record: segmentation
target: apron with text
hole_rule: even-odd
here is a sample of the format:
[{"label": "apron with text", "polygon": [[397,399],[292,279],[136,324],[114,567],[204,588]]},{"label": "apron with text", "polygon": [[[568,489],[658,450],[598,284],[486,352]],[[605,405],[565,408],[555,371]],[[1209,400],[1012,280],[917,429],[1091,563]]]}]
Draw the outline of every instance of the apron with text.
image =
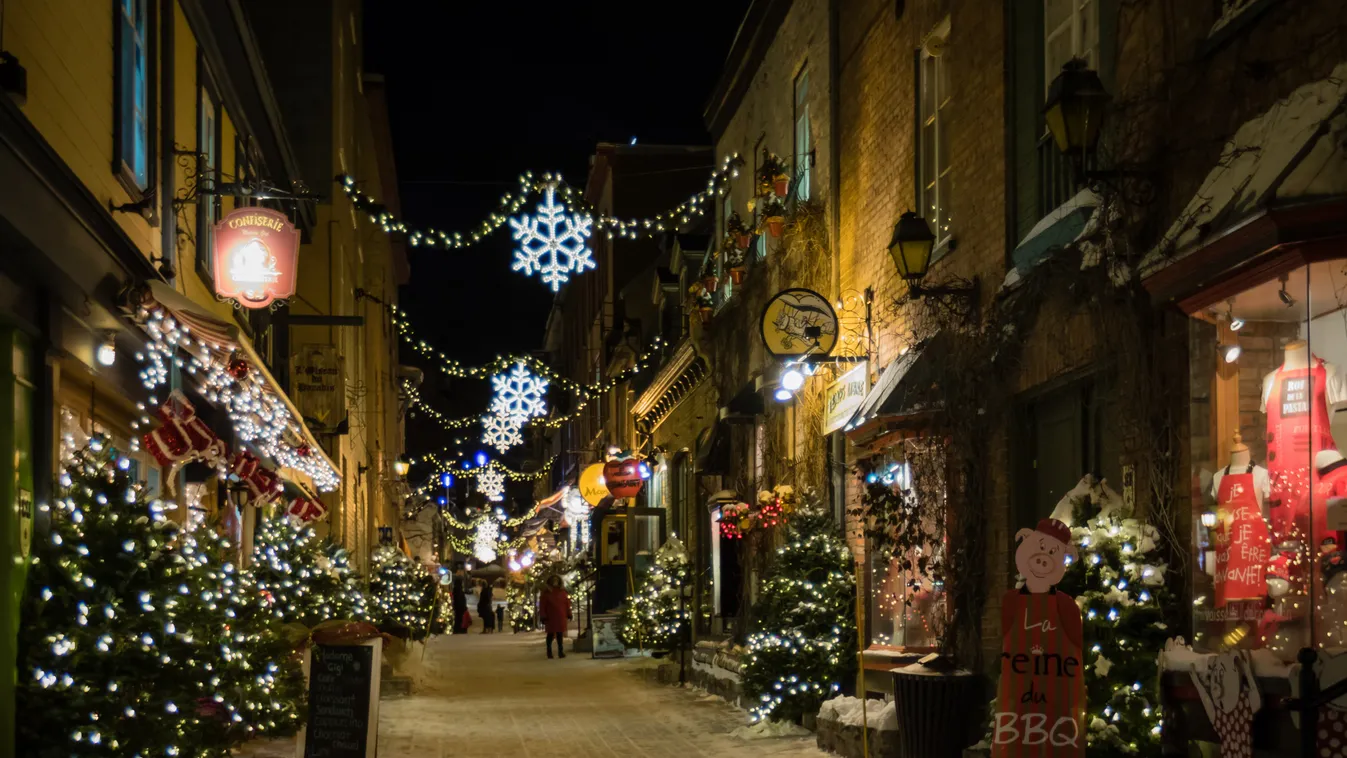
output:
[{"label": "apron with text", "polygon": [[1265,574],[1271,551],[1270,534],[1256,496],[1252,463],[1243,472],[1234,473],[1228,466],[1221,478],[1217,494],[1217,523],[1211,532],[1215,550],[1215,591],[1216,607],[1222,608],[1230,601],[1262,600],[1267,594]]},{"label": "apron with text", "polygon": [[1294,508],[1310,490],[1314,455],[1323,450],[1336,448],[1331,433],[1326,394],[1327,372],[1321,359],[1313,358],[1311,369],[1286,370],[1279,368],[1275,373],[1272,389],[1267,401],[1267,466],[1271,483],[1271,516],[1273,537],[1279,544],[1295,535]]}]

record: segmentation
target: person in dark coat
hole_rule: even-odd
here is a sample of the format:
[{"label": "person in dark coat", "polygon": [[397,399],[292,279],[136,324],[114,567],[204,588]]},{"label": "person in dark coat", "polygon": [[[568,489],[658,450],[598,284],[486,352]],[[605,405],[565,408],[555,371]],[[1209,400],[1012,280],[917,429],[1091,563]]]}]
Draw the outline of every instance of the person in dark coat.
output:
[{"label": "person in dark coat", "polygon": [[462,634],[468,632],[468,626],[464,620],[468,612],[465,587],[466,579],[464,572],[460,567],[455,573],[452,588],[451,604],[454,616],[453,621],[454,634]]},{"label": "person in dark coat", "polygon": [[554,575],[547,580],[547,588],[542,594],[539,601],[541,614],[547,636],[547,658],[553,658],[552,641],[556,640],[558,657],[565,658],[563,644],[567,631],[568,621],[572,616],[571,602],[568,594],[562,585],[561,576]]},{"label": "person in dark coat", "polygon": [[481,589],[478,604],[478,612],[483,622],[484,627],[482,633],[489,633],[494,631],[495,625],[495,615],[493,606],[492,587],[490,583],[484,583]]}]

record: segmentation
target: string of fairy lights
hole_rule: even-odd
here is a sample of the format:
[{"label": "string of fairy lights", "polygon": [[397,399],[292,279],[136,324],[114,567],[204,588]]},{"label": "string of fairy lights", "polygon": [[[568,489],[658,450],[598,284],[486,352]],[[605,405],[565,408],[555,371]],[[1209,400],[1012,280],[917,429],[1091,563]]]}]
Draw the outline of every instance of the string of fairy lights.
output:
[{"label": "string of fairy lights", "polygon": [[503,227],[519,212],[531,198],[546,193],[555,193],[573,216],[585,219],[609,236],[635,239],[644,236],[652,236],[687,223],[695,217],[704,215],[706,202],[725,193],[729,181],[739,176],[744,161],[737,152],[725,157],[709,176],[704,187],[670,210],[644,218],[621,218],[596,211],[584,198],[584,191],[566,184],[560,173],[526,171],[518,177],[516,188],[502,194],[493,211],[466,231],[447,231],[428,226],[415,227],[391,213],[386,206],[359,188],[360,182],[350,175],[337,176],[338,184],[357,210],[366,214],[386,232],[405,235],[410,246],[450,250],[466,248],[478,243]]}]

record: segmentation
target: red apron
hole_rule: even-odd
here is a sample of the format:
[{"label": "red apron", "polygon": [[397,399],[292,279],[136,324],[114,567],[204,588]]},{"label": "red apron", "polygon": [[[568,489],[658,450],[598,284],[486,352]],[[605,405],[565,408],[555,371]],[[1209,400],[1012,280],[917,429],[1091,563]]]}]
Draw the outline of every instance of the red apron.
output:
[{"label": "red apron", "polygon": [[1229,601],[1262,600],[1267,594],[1265,574],[1271,551],[1270,535],[1256,496],[1252,463],[1242,472],[1233,474],[1228,466],[1220,481],[1217,496],[1217,523],[1211,532],[1215,551],[1215,573],[1214,582],[1216,607],[1223,608]]},{"label": "red apron", "polygon": [[1271,510],[1273,537],[1278,544],[1291,536],[1294,523],[1293,509],[1310,489],[1313,458],[1319,451],[1336,448],[1332,436],[1326,395],[1327,374],[1322,361],[1316,357],[1312,359],[1312,368],[1287,371],[1280,368],[1275,372],[1272,389],[1267,399],[1267,454],[1273,506]]},{"label": "red apron", "polygon": [[991,750],[991,758],[1064,758],[1084,755],[1087,738],[1083,632],[1080,611],[1070,596],[1056,591],[1034,594],[1021,590],[1010,590],[1002,597],[1003,651]]}]

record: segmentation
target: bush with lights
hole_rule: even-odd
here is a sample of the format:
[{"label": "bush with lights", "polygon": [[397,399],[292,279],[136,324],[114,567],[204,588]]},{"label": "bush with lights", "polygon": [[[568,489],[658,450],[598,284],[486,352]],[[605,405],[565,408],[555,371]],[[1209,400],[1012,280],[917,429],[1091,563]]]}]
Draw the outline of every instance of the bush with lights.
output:
[{"label": "bush with lights", "polygon": [[688,576],[688,554],[683,544],[675,535],[656,551],[654,563],[641,585],[627,600],[622,615],[620,633],[625,645],[661,651],[671,650],[683,644],[689,632],[689,613],[683,608],[682,587]]},{"label": "bush with lights", "polygon": [[280,514],[262,521],[255,533],[251,564],[243,576],[245,585],[262,596],[275,616],[284,622],[312,627],[324,621],[336,619],[362,620],[366,618],[365,599],[360,575],[353,570],[346,550],[318,536],[313,528],[286,514]]},{"label": "bush with lights", "polygon": [[435,607],[437,588],[427,569],[391,545],[383,545],[373,552],[368,611],[371,619],[381,631],[411,640],[420,640],[427,637],[430,617]]},{"label": "bush with lights", "polygon": [[1085,651],[1088,736],[1090,755],[1111,756],[1151,755],[1160,752],[1160,717],[1157,657],[1171,633],[1163,622],[1165,610],[1174,599],[1164,580],[1168,569],[1159,554],[1160,535],[1157,529],[1132,517],[1121,497],[1098,482],[1087,491],[1066,497],[1053,515],[1071,524],[1080,559],[1070,567],[1058,588],[1076,598],[1082,614]]},{"label": "bush with lights", "polygon": [[128,475],[129,463],[97,439],[73,455],[62,477],[59,500],[51,509],[50,535],[35,540],[19,632],[18,754],[36,756],[182,755],[223,757],[232,746],[254,735],[281,736],[297,728],[302,682],[297,662],[288,656],[271,657],[274,647],[288,644],[269,619],[255,624],[236,619],[242,603],[234,567],[225,556],[229,544],[208,529],[196,536],[184,533],[164,513],[174,506],[147,497]]},{"label": "bush with lights", "polygon": [[853,559],[831,514],[810,499],[796,508],[787,527],[783,545],[777,551],[769,578],[765,581],[754,611],[755,625],[747,640],[747,657],[741,673],[752,720],[798,720],[802,715],[816,713],[821,703],[839,693],[842,682],[852,675],[856,640]]}]

